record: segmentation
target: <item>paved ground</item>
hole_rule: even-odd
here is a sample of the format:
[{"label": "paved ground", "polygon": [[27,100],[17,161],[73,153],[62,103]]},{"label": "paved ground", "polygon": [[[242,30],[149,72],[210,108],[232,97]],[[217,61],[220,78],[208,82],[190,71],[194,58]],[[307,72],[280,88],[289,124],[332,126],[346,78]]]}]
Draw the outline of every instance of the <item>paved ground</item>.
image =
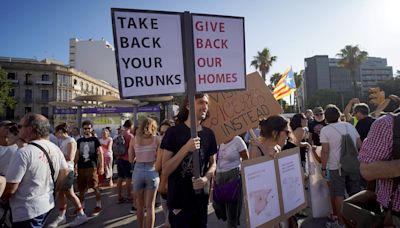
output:
[{"label": "paved ground", "polygon": [[[136,218],[135,214],[130,214],[129,211],[131,207],[131,203],[116,204],[117,200],[116,187],[104,188],[102,191],[102,198],[103,212],[96,217],[92,218],[86,223],[80,226],[81,228],[103,227],[107,228],[120,227],[137,227]],[[306,228],[312,228],[325,227],[326,219],[313,219],[309,217],[304,219],[298,219],[299,227]],[[217,219],[214,213],[211,203],[209,207],[208,227],[226,227],[225,223]],[[89,193],[86,202],[86,207],[89,215],[95,207],[95,199],[93,193]],[[162,227],[163,215],[161,208],[156,208],[156,227]],[[53,210],[49,217],[48,221],[53,221],[57,213],[57,210]],[[241,227],[245,227],[245,218],[244,213],[242,213],[241,220]],[[73,209],[69,204],[67,215],[73,211]],[[67,221],[71,222],[73,218],[67,216]],[[305,211],[311,215],[310,208]],[[61,226],[62,227],[68,227],[68,224]]]}]

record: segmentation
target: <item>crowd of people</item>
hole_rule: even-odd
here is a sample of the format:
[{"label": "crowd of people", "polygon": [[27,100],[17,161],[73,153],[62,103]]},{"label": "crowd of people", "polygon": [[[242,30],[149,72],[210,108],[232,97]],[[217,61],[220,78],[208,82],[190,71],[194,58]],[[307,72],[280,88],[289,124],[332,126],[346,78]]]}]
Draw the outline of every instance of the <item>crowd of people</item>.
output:
[{"label": "crowd of people", "polygon": [[[75,208],[75,218],[69,226],[79,226],[103,211],[100,186],[114,186],[113,169],[117,165],[117,203],[132,202],[132,213],[136,211],[138,227],[154,227],[156,196],[160,194],[165,227],[207,227],[208,206],[211,201],[218,219],[225,221],[227,227],[239,227],[244,197],[242,191],[240,170],[242,161],[262,156],[276,157],[277,153],[284,153],[285,149],[299,147],[302,168],[307,177],[307,156],[313,156],[321,165],[321,172],[329,184],[332,210],[332,222],[327,223],[326,227],[345,227],[341,209],[345,198],[367,188],[371,182],[377,180],[378,201],[385,209],[393,209],[393,222],[400,227],[400,191],[398,187],[392,188],[392,178],[400,176],[400,160],[391,160],[394,122],[391,112],[399,112],[398,108],[371,117],[368,105],[356,99],[350,100],[343,113],[333,103],[325,108],[318,107],[293,115],[290,120],[280,115],[274,115],[259,121],[259,128],[252,132],[257,137],[248,137],[252,134],[235,136],[218,145],[213,131],[201,124],[207,118],[209,98],[207,94],[197,94],[195,99],[196,127],[198,137],[192,138],[188,101],[184,101],[179,113],[174,120],[164,120],[159,125],[154,119],[147,117],[134,130],[132,122],[128,120],[120,127],[115,137],[111,137],[112,129],[103,128],[100,137],[95,136],[93,123],[88,120],[83,121],[81,129],[64,124],[57,125],[51,137],[49,120],[40,114],[28,113],[17,123],[5,120],[0,122],[0,191],[2,208],[11,207],[11,227],[55,227],[66,223],[67,198]],[[358,154],[359,165],[358,172],[349,172],[341,162],[342,139],[347,135]],[[213,189],[229,183],[238,183],[238,192],[233,199],[227,200],[220,198],[215,194],[211,197]],[[86,208],[85,196],[89,188],[94,190],[96,203],[94,208]],[[194,176],[195,166],[192,154],[196,151],[199,155],[199,174]],[[50,212],[57,204],[58,216],[52,221],[46,221]],[[296,227],[296,216],[281,224],[286,227]],[[321,147],[321,152],[317,154],[317,147]],[[393,192],[393,203],[389,203]]]}]

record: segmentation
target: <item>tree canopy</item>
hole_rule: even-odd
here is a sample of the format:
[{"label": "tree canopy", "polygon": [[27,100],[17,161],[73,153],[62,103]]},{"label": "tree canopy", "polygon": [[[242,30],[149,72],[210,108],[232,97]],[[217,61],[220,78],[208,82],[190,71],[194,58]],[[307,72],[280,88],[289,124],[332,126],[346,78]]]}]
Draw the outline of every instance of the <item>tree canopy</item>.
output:
[{"label": "tree canopy", "polygon": [[0,114],[3,114],[8,106],[8,108],[14,108],[15,104],[14,98],[10,96],[10,94],[12,86],[11,82],[7,79],[7,72],[1,68],[0,69]]},{"label": "tree canopy", "polygon": [[337,55],[340,59],[339,63],[338,61],[339,66],[349,70],[353,86],[353,95],[354,97],[358,97],[358,90],[356,80],[356,73],[360,66],[363,61],[367,58],[368,54],[368,52],[360,50],[358,46],[358,45],[353,46],[349,45],[346,45]]},{"label": "tree canopy", "polygon": [[270,68],[272,65],[277,59],[277,57],[276,56],[272,56],[269,49],[268,48],[264,48],[261,52],[257,52],[257,55],[253,57],[253,60],[252,60],[250,65],[255,67],[256,69],[260,71],[264,82],[266,81],[266,74],[269,72]]}]

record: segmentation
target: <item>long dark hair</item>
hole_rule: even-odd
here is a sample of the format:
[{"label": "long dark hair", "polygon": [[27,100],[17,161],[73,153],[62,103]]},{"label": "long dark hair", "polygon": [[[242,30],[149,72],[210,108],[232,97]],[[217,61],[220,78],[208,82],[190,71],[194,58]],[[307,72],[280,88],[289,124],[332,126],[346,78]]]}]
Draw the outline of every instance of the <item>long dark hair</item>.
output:
[{"label": "long dark hair", "polygon": [[275,131],[279,133],[285,129],[288,123],[288,121],[285,117],[278,115],[274,115],[267,118],[268,119],[261,120],[259,124],[260,126],[260,136],[261,136],[267,139],[268,138],[274,138],[273,132]]},{"label": "long dark hair", "polygon": [[68,128],[67,123],[61,123],[63,124],[59,124],[57,127],[56,125],[55,132],[62,131],[62,133],[66,133],[68,132]]},{"label": "long dark hair", "polygon": [[300,114],[296,114],[291,118],[290,125],[291,128],[293,132],[294,131],[298,128],[301,128],[302,126],[301,120],[306,119],[305,115],[302,113],[298,113]]},{"label": "long dark hair", "polygon": [[[175,117],[175,122],[179,124],[179,123],[183,123],[188,119],[189,115],[189,111],[187,107],[189,103],[188,99],[187,95],[181,107],[180,108],[179,112]],[[196,100],[202,98],[206,96],[208,97],[208,94],[204,93],[199,93],[195,95],[195,98]],[[208,117],[208,113],[207,111],[207,115],[205,119]]]}]

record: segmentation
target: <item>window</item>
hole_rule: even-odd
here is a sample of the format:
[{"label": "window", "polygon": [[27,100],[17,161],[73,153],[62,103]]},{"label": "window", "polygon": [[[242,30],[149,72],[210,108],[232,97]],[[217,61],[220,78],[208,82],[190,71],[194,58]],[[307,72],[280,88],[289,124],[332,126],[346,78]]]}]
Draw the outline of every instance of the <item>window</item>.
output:
[{"label": "window", "polygon": [[32,109],[31,107],[25,107],[24,110],[25,114],[28,113],[29,113],[33,110]]},{"label": "window", "polygon": [[49,100],[49,90],[42,90],[41,93],[41,97],[42,101],[48,102]]},{"label": "window", "polygon": [[26,89],[25,92],[25,101],[28,102],[32,102],[32,96],[33,98],[32,94],[32,90],[30,89]]},{"label": "window", "polygon": [[73,85],[77,85],[77,80],[75,78],[73,81]]},{"label": "window", "polygon": [[49,81],[49,75],[47,74],[42,74],[42,81]]},{"label": "window", "polygon": [[25,84],[28,85],[32,85],[32,81],[31,80],[32,74],[28,73],[26,74],[25,75]]},{"label": "window", "polygon": [[48,118],[49,108],[47,107],[41,107],[41,114],[47,118]]},{"label": "window", "polygon": [[7,79],[12,80],[16,80],[16,74],[14,73],[9,73],[8,72]]},{"label": "window", "polygon": [[12,109],[8,107],[6,107],[6,119],[8,120],[16,118],[14,116],[14,109]]},{"label": "window", "polygon": [[97,95],[99,91],[98,87],[96,87],[96,95]]},{"label": "window", "polygon": [[62,90],[62,100],[65,101],[68,99],[67,96],[67,90]]}]

